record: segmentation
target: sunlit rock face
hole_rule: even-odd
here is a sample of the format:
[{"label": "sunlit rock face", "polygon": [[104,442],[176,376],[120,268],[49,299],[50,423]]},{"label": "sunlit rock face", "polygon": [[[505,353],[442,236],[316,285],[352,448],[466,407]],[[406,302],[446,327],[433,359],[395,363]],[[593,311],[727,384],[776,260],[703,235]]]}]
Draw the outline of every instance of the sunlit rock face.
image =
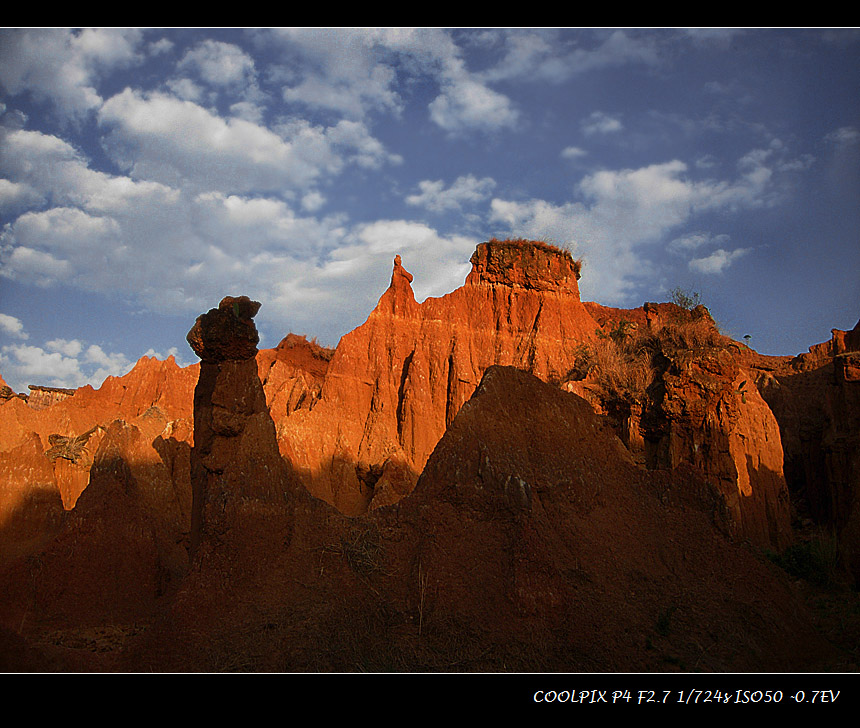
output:
[{"label": "sunlit rock face", "polygon": [[486,369],[494,365],[516,366],[546,380],[560,380],[567,372],[577,346],[594,338],[598,326],[581,303],[578,288],[579,264],[565,251],[546,244],[520,241],[489,241],[478,246],[471,260],[473,268],[462,287],[445,296],[416,303],[411,277],[399,255],[395,258],[390,285],[364,324],[342,338],[328,367],[320,398],[312,407],[297,411],[279,426],[280,451],[292,463],[311,492],[352,516],[382,504],[390,504],[410,491],[434,447],[465,401],[472,395]]}]

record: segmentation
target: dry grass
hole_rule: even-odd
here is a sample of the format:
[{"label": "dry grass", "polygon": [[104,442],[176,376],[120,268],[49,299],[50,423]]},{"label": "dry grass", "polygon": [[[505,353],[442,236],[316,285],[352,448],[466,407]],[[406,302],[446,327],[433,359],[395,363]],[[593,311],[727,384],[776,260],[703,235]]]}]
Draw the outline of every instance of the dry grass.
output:
[{"label": "dry grass", "polygon": [[617,342],[610,338],[600,337],[592,344],[581,348],[576,367],[578,371],[595,380],[612,398],[630,403],[642,401],[648,387],[653,380],[654,376],[651,354],[647,349],[637,346],[634,342]]},{"label": "dry grass", "polygon": [[621,319],[610,332],[598,330],[598,337],[593,343],[580,347],[575,366],[568,378],[575,379],[591,378],[606,392],[608,399],[629,403],[644,403],[648,389],[667,362],[682,352],[703,353],[731,346],[732,340],[720,334],[712,319],[703,312],[679,309],[657,330],[640,331],[631,323]]},{"label": "dry grass", "polygon": [[567,248],[542,240],[532,240],[524,238],[509,238],[502,240],[493,237],[487,242],[497,245],[508,245],[513,247],[520,246],[531,246],[540,250],[556,254],[561,255],[573,263],[575,273],[577,278],[580,277],[583,261],[582,259],[574,259],[571,253]]},{"label": "dry grass", "polygon": [[674,353],[680,351],[690,351],[726,348],[732,343],[730,338],[721,335],[711,317],[690,315],[686,316],[680,315],[674,320],[669,322],[652,335],[654,339],[652,346],[658,346],[665,354]]}]

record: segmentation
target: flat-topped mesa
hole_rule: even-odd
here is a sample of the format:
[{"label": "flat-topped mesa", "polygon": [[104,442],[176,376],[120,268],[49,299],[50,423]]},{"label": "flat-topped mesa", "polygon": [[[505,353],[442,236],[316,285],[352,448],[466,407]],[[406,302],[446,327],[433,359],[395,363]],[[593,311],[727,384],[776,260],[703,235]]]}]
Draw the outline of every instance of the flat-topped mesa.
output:
[{"label": "flat-topped mesa", "polygon": [[499,284],[543,291],[554,291],[571,294],[579,301],[578,280],[580,276],[581,262],[573,259],[569,251],[540,241],[532,241],[520,239],[500,241],[494,238],[487,242],[479,244],[470,260],[473,267],[466,280],[466,285]]}]

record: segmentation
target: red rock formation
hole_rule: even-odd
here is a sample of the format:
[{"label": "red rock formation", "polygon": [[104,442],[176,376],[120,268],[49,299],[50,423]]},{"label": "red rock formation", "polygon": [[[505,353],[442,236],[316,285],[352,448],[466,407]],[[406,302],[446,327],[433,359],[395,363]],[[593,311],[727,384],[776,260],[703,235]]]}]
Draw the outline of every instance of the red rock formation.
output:
[{"label": "red rock formation", "polygon": [[32,553],[57,531],[63,512],[62,501],[51,464],[44,454],[41,439],[34,431],[29,437],[18,446],[0,454],[0,548],[0,570],[16,559]]},{"label": "red rock formation", "polygon": [[30,407],[34,409],[43,409],[70,397],[75,393],[74,389],[29,385],[30,394],[27,400]]},{"label": "red rock formation", "polygon": [[697,466],[723,496],[732,519],[734,533],[760,546],[780,550],[792,543],[791,518],[788,492],[783,472],[783,452],[777,421],[756,388],[752,374],[738,366],[733,356],[725,349],[703,354],[674,356],[670,367],[661,375],[658,386],[659,398],[650,405],[644,417],[646,452],[649,466],[675,468],[684,462]]},{"label": "red rock formation", "polygon": [[[18,629],[25,624],[32,628],[59,625],[72,630],[101,625],[127,625],[150,618],[158,598],[177,584],[187,569],[186,520],[188,513],[185,494],[176,492],[172,476],[150,444],[154,432],[164,429],[164,419],[137,427],[118,420],[107,427],[94,458],[88,485],[72,511],[63,512],[56,489],[56,508],[60,515],[52,529],[40,528],[38,543],[29,544],[29,552],[7,563],[0,579],[0,609],[6,626]],[[44,471],[46,476],[52,472],[49,464]]]},{"label": "red rock formation", "polygon": [[297,412],[279,428],[281,452],[295,466],[310,491],[350,515],[364,513],[373,502],[377,483],[383,484],[376,504],[388,503],[410,490],[427,458],[463,403],[471,396],[487,367],[497,364],[520,367],[546,380],[564,378],[576,347],[594,337],[597,326],[580,301],[577,282],[579,267],[568,253],[557,248],[520,241],[493,241],[479,245],[472,258],[473,268],[464,286],[445,296],[416,303],[411,285],[412,277],[396,257],[390,285],[365,324],[343,337],[328,367],[322,393],[312,410]]},{"label": "red rock formation", "polygon": [[590,369],[577,367],[579,381],[566,382],[564,388],[581,394],[614,422],[619,436],[646,467],[674,469],[685,463],[695,466],[719,490],[732,517],[733,533],[762,547],[782,549],[791,542],[790,502],[783,472],[783,451],[777,422],[755,385],[754,366],[762,364],[747,348],[720,334],[708,311],[701,305],[690,311],[673,304],[648,303],[639,309],[619,310],[588,303],[588,308],[603,328]]},{"label": "red rock formation", "polygon": [[811,346],[808,351],[767,371],[760,371],[760,386],[779,423],[785,452],[785,469],[787,480],[798,501],[814,522],[836,534],[843,562],[856,582],[860,583],[860,322],[850,331],[833,330],[830,341]]},{"label": "red rock formation", "polygon": [[[108,377],[97,391],[88,385],[44,408],[35,409],[20,399],[8,400],[0,410],[0,452],[11,450],[28,439],[32,432],[37,433],[54,468],[56,481],[67,509],[73,508],[79,495],[87,486],[94,456],[105,428],[118,419],[134,425],[151,410],[164,420],[164,426],[184,420],[190,421],[192,413],[192,395],[198,367],[179,368],[172,356],[163,361],[143,356],[128,374],[121,377]],[[62,447],[63,443],[76,443],[75,447]],[[173,424],[173,430],[182,431],[183,427]]]},{"label": "red rock formation", "polygon": [[263,385],[270,413],[274,421],[281,426],[292,413],[299,409],[311,409],[319,398],[329,363],[334,352],[302,337],[289,333],[275,349],[261,350],[257,356],[259,377]]}]

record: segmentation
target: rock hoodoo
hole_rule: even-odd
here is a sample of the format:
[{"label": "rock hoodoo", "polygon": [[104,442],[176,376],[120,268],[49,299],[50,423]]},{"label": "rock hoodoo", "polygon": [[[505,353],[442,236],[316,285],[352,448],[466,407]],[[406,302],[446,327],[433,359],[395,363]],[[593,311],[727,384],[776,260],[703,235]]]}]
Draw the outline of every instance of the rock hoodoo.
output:
[{"label": "rock hoodoo", "polygon": [[194,392],[194,444],[191,454],[192,513],[190,550],[193,556],[204,541],[217,542],[233,528],[248,528],[247,539],[253,541],[253,529],[259,525],[249,514],[255,502],[275,503],[282,507],[289,499],[291,482],[287,466],[278,451],[274,424],[269,413],[256,358],[259,337],[253,319],[260,307],[259,303],[243,297],[225,297],[217,308],[199,316],[187,337],[190,345],[201,359],[199,379]]}]

